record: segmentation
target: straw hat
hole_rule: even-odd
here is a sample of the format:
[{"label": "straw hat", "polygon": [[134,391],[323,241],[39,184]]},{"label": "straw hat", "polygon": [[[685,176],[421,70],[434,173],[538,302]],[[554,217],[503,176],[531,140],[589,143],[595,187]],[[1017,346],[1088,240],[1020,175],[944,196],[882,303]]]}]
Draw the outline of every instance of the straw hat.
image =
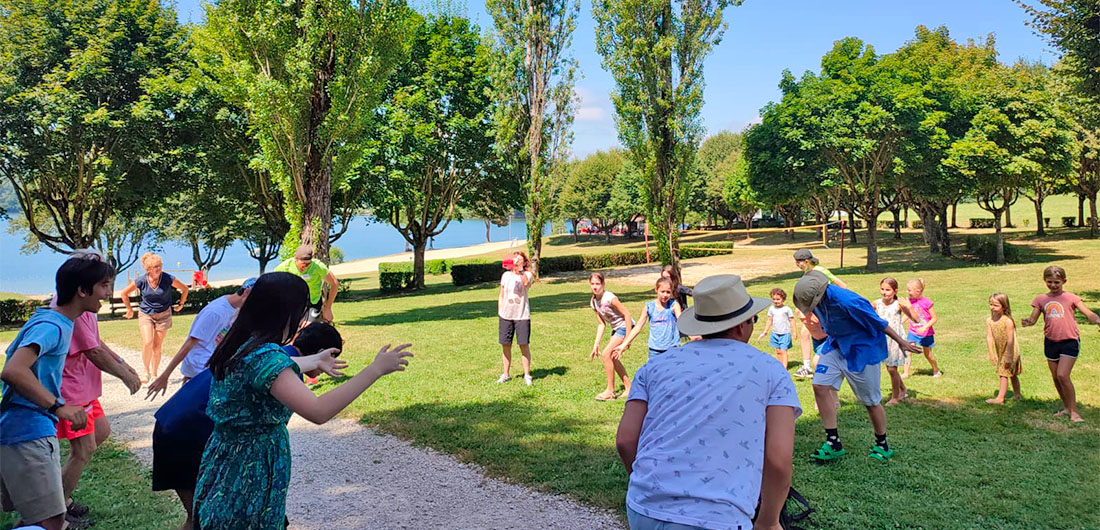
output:
[{"label": "straw hat", "polygon": [[759,297],[753,297],[749,295],[739,275],[716,275],[705,278],[695,286],[693,296],[695,304],[683,312],[678,321],[678,328],[681,333],[692,336],[706,335],[723,332],[740,324],[772,304],[771,300]]}]

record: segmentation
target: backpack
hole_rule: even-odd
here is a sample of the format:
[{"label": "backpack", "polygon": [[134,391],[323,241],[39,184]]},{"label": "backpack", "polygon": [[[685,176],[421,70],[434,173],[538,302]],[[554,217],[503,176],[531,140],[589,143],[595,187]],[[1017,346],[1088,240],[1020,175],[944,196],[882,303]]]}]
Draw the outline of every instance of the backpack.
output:
[{"label": "backpack", "polygon": [[[779,524],[785,530],[803,530],[801,526],[796,526],[796,523],[800,523],[807,519],[815,511],[805,497],[791,486],[788,493],[787,499],[779,515]],[[755,523],[759,510],[759,502],[753,517],[753,522]]]}]

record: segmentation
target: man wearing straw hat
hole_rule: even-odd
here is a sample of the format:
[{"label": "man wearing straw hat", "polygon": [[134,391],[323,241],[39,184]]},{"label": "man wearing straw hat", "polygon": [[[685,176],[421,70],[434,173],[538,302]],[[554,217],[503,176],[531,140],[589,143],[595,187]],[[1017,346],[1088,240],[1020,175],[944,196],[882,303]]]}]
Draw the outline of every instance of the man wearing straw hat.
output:
[{"label": "man wearing straw hat", "polygon": [[630,478],[626,501],[631,529],[754,528],[762,529],[780,529],[778,519],[791,483],[795,419],[802,412],[791,377],[776,359],[748,344],[759,312],[772,304],[768,299],[749,296],[739,275],[718,275],[703,279],[694,289],[695,305],[683,312],[677,324],[681,334],[704,337],[651,358],[637,373],[616,435],[617,449]]}]

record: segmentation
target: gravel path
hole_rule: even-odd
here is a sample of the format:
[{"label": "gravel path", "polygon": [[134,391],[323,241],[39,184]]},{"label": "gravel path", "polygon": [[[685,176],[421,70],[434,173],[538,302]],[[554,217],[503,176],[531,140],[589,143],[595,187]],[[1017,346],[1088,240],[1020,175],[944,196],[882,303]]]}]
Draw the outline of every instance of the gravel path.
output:
[{"label": "gravel path", "polygon": [[[477,466],[461,463],[452,457],[366,428],[351,420],[340,418],[319,427],[295,415],[289,425],[294,466],[287,506],[291,530],[348,530],[370,528],[401,529],[560,529],[564,530],[623,529],[623,524],[616,514],[586,506],[565,497],[547,494],[487,477]],[[132,397],[119,380],[105,375],[102,404],[110,419],[113,439],[125,442],[144,465],[151,466],[153,415],[166,398],[151,402],[138,399],[146,394],[144,388]],[[116,346],[112,347],[133,366],[140,366],[140,352]],[[174,377],[169,390],[177,389],[182,380]]]}]

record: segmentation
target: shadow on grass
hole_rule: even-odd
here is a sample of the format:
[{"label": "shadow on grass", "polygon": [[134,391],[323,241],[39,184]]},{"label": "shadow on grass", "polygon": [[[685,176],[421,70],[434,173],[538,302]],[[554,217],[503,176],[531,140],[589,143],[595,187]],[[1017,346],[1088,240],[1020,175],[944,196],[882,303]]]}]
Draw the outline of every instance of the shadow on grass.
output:
[{"label": "shadow on grass", "polygon": [[543,368],[535,369],[531,371],[531,376],[533,380],[537,380],[546,378],[550,376],[556,376],[560,377],[565,375],[569,369],[565,366],[557,366],[549,369]]},{"label": "shadow on grass", "polygon": [[627,478],[614,449],[613,434],[609,433],[606,440],[585,443],[606,422],[595,417],[584,418],[540,408],[534,395],[518,395],[507,400],[454,403],[423,403],[392,410],[368,413],[359,420],[406,439],[455,455],[460,460],[479,464],[491,475],[511,481],[529,484],[543,491],[568,494],[585,503],[617,510],[623,509]]}]

